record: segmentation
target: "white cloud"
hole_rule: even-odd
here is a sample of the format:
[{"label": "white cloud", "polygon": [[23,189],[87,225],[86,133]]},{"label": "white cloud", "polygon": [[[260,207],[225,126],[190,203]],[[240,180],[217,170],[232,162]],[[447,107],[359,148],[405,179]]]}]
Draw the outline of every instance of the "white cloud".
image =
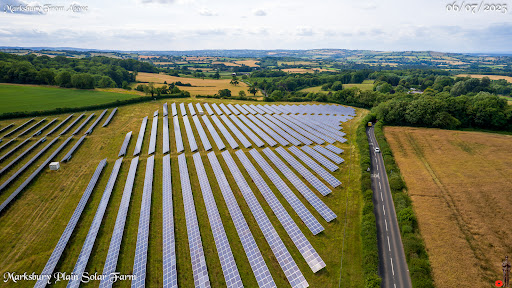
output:
[{"label": "white cloud", "polygon": [[213,11],[207,8],[202,8],[199,10],[199,14],[202,16],[216,16],[219,14],[215,11]]},{"label": "white cloud", "polygon": [[298,26],[296,30],[296,34],[299,36],[310,36],[314,35],[314,32],[312,28],[310,27],[302,26]]},{"label": "white cloud", "polygon": [[253,11],[253,15],[258,16],[267,16],[267,12],[265,10],[261,9],[258,9]]}]

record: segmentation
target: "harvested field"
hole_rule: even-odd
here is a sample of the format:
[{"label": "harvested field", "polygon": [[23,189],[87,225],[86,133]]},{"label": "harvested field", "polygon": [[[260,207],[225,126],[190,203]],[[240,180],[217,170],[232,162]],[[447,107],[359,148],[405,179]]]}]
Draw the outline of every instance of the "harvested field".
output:
[{"label": "harvested field", "polygon": [[510,177],[512,170],[512,136],[478,132],[450,131],[446,130],[402,127],[385,127],[385,134],[408,187],[418,219],[420,230],[425,242],[433,271],[433,277],[437,287],[491,287],[497,279],[501,279],[501,262],[505,255],[512,255],[512,223],[509,219],[512,211],[512,181]]},{"label": "harvested field", "polygon": [[242,60],[238,61],[235,61],[236,64],[245,65],[251,67],[259,67],[259,65],[255,64],[260,61],[257,60]]},{"label": "harvested field", "polygon": [[476,78],[480,79],[484,77],[488,77],[492,80],[498,80],[502,79],[506,80],[511,83],[512,83],[512,77],[508,76],[494,75],[489,75],[471,74],[458,74],[457,77],[467,77]]}]

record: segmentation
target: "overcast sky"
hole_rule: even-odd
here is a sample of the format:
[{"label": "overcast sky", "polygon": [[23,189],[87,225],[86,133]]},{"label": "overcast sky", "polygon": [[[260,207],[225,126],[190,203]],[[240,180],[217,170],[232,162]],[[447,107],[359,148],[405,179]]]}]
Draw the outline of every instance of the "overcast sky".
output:
[{"label": "overcast sky", "polygon": [[[0,46],[35,46],[68,47],[125,50],[189,50],[212,49],[299,49],[332,48],[381,50],[430,50],[452,52],[512,52],[512,0],[500,0],[499,3],[507,3],[508,13],[484,11],[468,12],[463,10],[459,12],[447,11],[447,4],[451,4],[454,0],[359,0],[355,1],[341,0],[275,0],[271,1],[225,0],[208,1],[202,0],[81,0],[77,2],[62,0],[32,1],[18,0],[0,0]],[[46,13],[9,11],[20,4],[34,6],[48,4],[67,8],[73,3],[88,7],[86,12],[56,11]]]}]

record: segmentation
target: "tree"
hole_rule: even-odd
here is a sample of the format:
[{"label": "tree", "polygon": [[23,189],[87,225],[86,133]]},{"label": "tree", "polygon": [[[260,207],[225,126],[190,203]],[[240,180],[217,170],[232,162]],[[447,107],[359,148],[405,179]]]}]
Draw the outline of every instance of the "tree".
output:
[{"label": "tree", "polygon": [[71,76],[71,84],[74,88],[83,89],[93,89],[94,87],[94,80],[91,74],[87,73],[76,73]]},{"label": "tree", "polygon": [[237,86],[239,83],[238,78],[235,76],[233,76],[231,82],[230,80],[230,84],[235,85],[233,86]]},{"label": "tree", "polygon": [[258,90],[253,86],[251,86],[248,90],[248,92],[254,95],[255,96]]},{"label": "tree", "polygon": [[60,86],[60,87],[64,87],[68,88],[71,87],[71,73],[68,71],[60,71],[55,78],[56,84]]},{"label": "tree", "polygon": [[50,85],[54,84],[55,80],[55,72],[52,70],[45,68],[44,68],[40,70],[37,75],[37,79],[39,83],[44,84]]},{"label": "tree", "polygon": [[212,76],[213,79],[220,79],[220,75],[218,69]]},{"label": "tree", "polygon": [[122,89],[129,90],[133,89],[130,87],[128,82],[127,81],[123,81],[122,84]]},{"label": "tree", "polygon": [[116,87],[116,84],[110,77],[106,76],[102,76],[98,82],[97,85],[97,87],[104,88],[112,88]]},{"label": "tree", "polygon": [[241,90],[242,91],[238,91],[240,92],[238,93],[240,97],[245,97],[246,95],[245,91]]},{"label": "tree", "polygon": [[151,82],[149,84],[144,86],[144,91],[146,95],[147,95],[151,94],[151,98],[152,96],[153,98],[156,91],[155,86],[154,88],[154,84],[155,83]]},{"label": "tree", "polygon": [[222,98],[229,97],[231,97],[231,91],[228,89],[223,89],[218,91],[218,95]]},{"label": "tree", "polygon": [[339,91],[343,89],[343,85],[342,85],[341,81],[337,81],[333,83],[331,87],[331,90],[335,91]]}]

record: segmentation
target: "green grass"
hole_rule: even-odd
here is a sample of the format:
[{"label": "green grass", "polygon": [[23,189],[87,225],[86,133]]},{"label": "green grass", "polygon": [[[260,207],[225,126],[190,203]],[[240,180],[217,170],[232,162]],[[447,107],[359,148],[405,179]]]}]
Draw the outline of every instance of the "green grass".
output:
[{"label": "green grass", "polygon": [[58,108],[73,108],[99,104],[103,104],[141,96],[135,95],[107,92],[103,92],[91,90],[83,90],[59,88],[55,87],[20,85],[0,84],[0,114],[4,113],[15,112],[51,110]]},{"label": "green grass", "polygon": [[[102,273],[123,190],[141,121],[144,116],[149,116],[166,102],[162,100],[121,107],[109,126],[105,128],[98,126],[77,151],[69,163],[63,163],[59,171],[44,171],[28,188],[24,190],[0,218],[0,276],[7,271],[40,273],[59,239],[100,160],[106,158],[108,162],[56,269],[69,274],[73,269],[101,198],[125,134],[130,130],[134,133],[104,216],[86,271]],[[360,183],[359,155],[355,138],[361,116],[343,125],[348,142],[334,144],[345,150],[342,157],[346,160],[333,175],[344,184],[325,197],[317,194],[339,217],[327,224],[289,181],[285,182],[326,229],[323,233],[313,236],[250,155],[248,157],[327,265],[324,269],[314,275],[233,152],[231,154],[275,228],[311,287],[350,287],[363,287],[364,283],[361,235],[361,219],[362,201]],[[162,139],[162,119],[159,118],[151,210],[147,274],[147,286],[152,287],[162,287]],[[193,281],[184,211],[173,130],[171,120],[171,163],[178,277],[179,287],[193,287]],[[127,218],[117,270],[122,274],[132,273],[149,139],[151,121],[149,121],[138,166]],[[181,131],[184,141],[196,212],[209,274],[212,287],[225,287],[224,280],[203,199],[182,120],[180,116]],[[256,281],[217,183],[203,147],[199,145],[202,158],[228,239],[245,287],[256,287]],[[208,131],[208,136],[233,192],[266,263],[278,287],[289,287],[287,280],[249,209],[234,179]],[[66,138],[61,139],[10,187],[0,193],[0,203]],[[6,174],[0,176],[0,183],[4,181],[47,144],[43,144]],[[18,125],[27,119],[0,120],[0,127],[12,123]],[[60,159],[80,137],[76,136],[56,158]],[[222,102],[215,99],[195,99],[194,102]],[[130,281],[118,283],[117,287],[130,287]],[[283,179],[283,175],[267,158],[263,156]],[[98,282],[94,281],[82,287],[98,287]],[[15,158],[19,152],[6,159],[1,166]],[[196,140],[200,139],[193,123],[192,124]],[[8,282],[4,287],[17,287],[14,283]],[[53,287],[64,287],[67,283],[61,282]],[[68,115],[56,115],[60,121]],[[242,104],[244,101],[222,101]],[[340,269],[343,250],[343,269]],[[178,99],[186,103],[192,100]],[[305,184],[315,191],[306,180]],[[60,132],[61,128],[49,140]],[[250,149],[241,148],[246,152]]]}]

